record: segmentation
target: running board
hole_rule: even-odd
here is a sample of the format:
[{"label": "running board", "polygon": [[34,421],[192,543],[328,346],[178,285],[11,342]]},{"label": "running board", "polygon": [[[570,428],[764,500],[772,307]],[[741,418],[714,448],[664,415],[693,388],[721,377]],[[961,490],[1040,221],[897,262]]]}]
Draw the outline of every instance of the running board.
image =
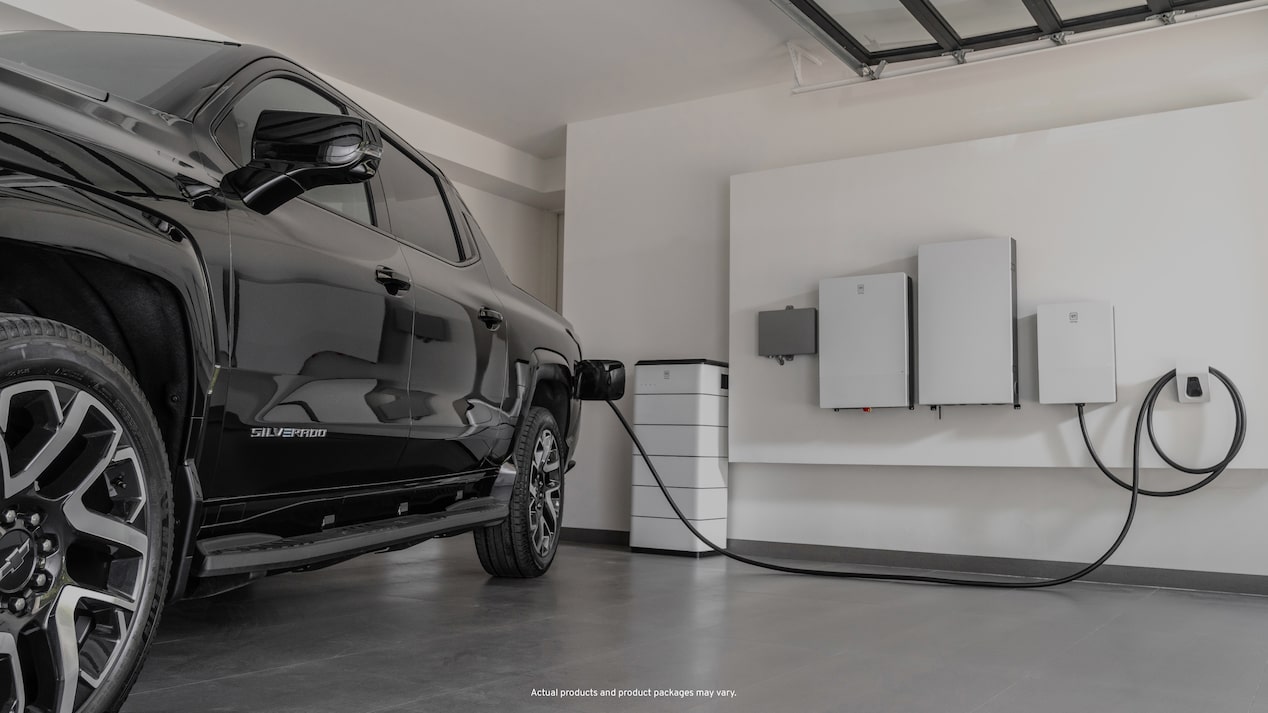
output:
[{"label": "running board", "polygon": [[381,550],[392,546],[424,540],[436,536],[470,529],[477,526],[499,522],[508,516],[506,503],[479,504],[475,500],[441,513],[422,514],[329,529],[319,533],[286,538],[247,534],[231,535],[199,541],[198,548],[203,558],[197,571],[200,578],[293,569]]}]

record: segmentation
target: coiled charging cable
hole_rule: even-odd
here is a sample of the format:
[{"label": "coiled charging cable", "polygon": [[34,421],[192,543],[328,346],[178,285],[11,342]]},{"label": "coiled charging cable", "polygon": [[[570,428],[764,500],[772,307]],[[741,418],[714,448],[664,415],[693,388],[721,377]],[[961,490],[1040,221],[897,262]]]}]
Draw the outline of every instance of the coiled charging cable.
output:
[{"label": "coiled charging cable", "polygon": [[[1101,567],[1120,547],[1131,529],[1140,495],[1159,497],[1171,497],[1193,492],[1211,483],[1223,473],[1239,452],[1245,439],[1246,412],[1242,396],[1231,380],[1216,368],[1209,370],[1228,389],[1236,412],[1236,423],[1232,442],[1225,458],[1213,466],[1202,468],[1191,468],[1177,463],[1162,450],[1156,439],[1153,426],[1153,414],[1157,400],[1165,386],[1177,377],[1174,369],[1158,379],[1150,389],[1138,413],[1133,441],[1132,474],[1130,483],[1124,481],[1109,470],[1100,459],[1089,437],[1082,404],[1077,405],[1080,426],[1084,441],[1098,469],[1115,483],[1131,492],[1130,503],[1125,521],[1115,541],[1101,557],[1078,571],[1059,578],[1018,582],[804,568],[763,561],[733,552],[712,542],[695,527],[676,503],[632,426],[613,401],[606,401],[620,421],[674,512],[693,535],[712,550],[733,560],[758,567],[785,573],[851,579],[911,582],[1003,589],[1033,589],[1051,587],[1081,579]],[[1170,467],[1182,472],[1206,477],[1195,485],[1173,490],[1148,490],[1140,487],[1141,453],[1142,438],[1146,431],[1155,450]]]}]

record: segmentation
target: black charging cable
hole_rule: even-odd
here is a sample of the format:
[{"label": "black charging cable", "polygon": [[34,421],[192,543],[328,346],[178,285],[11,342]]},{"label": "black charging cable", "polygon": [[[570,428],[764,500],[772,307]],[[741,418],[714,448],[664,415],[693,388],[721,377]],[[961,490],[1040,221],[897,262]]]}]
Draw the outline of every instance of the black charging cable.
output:
[{"label": "black charging cable", "polygon": [[[1190,468],[1175,462],[1161,447],[1156,439],[1153,421],[1154,407],[1160,388],[1151,391],[1145,403],[1148,412],[1146,425],[1151,444],[1160,457],[1173,469],[1192,475],[1207,475],[1204,479],[1190,486],[1169,490],[1138,489],[1140,494],[1153,497],[1173,497],[1190,493],[1200,489],[1211,483],[1222,474],[1241,449],[1246,433],[1246,408],[1240,392],[1229,378],[1217,369],[1211,368],[1210,373],[1223,383],[1229,392],[1234,406],[1236,418],[1233,440],[1225,458],[1215,465],[1207,468]],[[1091,442],[1084,414],[1084,404],[1077,404],[1082,437],[1098,469],[1112,481],[1124,489],[1132,490],[1133,486],[1119,478],[1103,464]],[[1176,377],[1174,369],[1159,381],[1164,385]]]},{"label": "black charging cable", "polygon": [[[1189,468],[1176,463],[1161,450],[1154,435],[1153,420],[1154,407],[1161,392],[1177,375],[1174,370],[1159,378],[1150,389],[1138,413],[1133,442],[1132,475],[1130,484],[1122,481],[1104,466],[1088,436],[1082,403],[1078,405],[1079,421],[1086,445],[1099,469],[1115,482],[1132,493],[1127,515],[1121,530],[1110,548],[1094,562],[1075,572],[1059,578],[1018,582],[816,569],[790,566],[754,559],[731,551],[712,542],[696,528],[677,505],[632,426],[612,400],[607,401],[633,442],[674,512],[693,535],[712,550],[733,560],[754,566],[784,573],[852,579],[911,582],[1004,589],[1034,589],[1056,586],[1083,578],[1103,565],[1120,547],[1130,530],[1141,494],[1163,497],[1188,493],[1205,486],[1222,474],[1240,450],[1245,437],[1245,405],[1239,392],[1227,376],[1212,367],[1211,372],[1228,388],[1238,415],[1233,441],[1227,456],[1211,468]],[[1140,488],[1140,457],[1142,438],[1146,430],[1156,451],[1171,467],[1186,473],[1208,475],[1203,481],[1187,488],[1170,491],[1149,491]]]}]

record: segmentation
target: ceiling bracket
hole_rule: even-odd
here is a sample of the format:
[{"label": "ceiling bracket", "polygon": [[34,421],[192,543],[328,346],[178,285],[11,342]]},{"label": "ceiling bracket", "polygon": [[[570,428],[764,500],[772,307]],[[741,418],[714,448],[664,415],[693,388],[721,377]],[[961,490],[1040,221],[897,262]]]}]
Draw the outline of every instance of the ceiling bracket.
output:
[{"label": "ceiling bracket", "polygon": [[881,79],[882,74],[888,65],[888,60],[881,60],[878,64],[873,67],[867,67],[864,76],[872,80],[877,80]]},{"label": "ceiling bracket", "polygon": [[958,49],[943,53],[943,56],[949,56],[953,57],[958,65],[962,65],[967,63],[967,55],[974,50],[971,49]]},{"label": "ceiling bracket", "polygon": [[1069,31],[1060,31],[1047,36],[1047,38],[1057,45],[1067,45],[1071,36],[1076,33]]},{"label": "ceiling bracket", "polygon": [[806,59],[818,66],[822,66],[823,62],[816,56],[794,42],[789,41],[786,45],[793,71],[795,84],[796,88],[806,86],[803,80],[802,67],[802,58]]},{"label": "ceiling bracket", "polygon": [[1177,23],[1178,16],[1184,13],[1186,10],[1173,10],[1171,11],[1152,15],[1146,18],[1147,21],[1159,21],[1164,25],[1173,25]]},{"label": "ceiling bracket", "polygon": [[[822,16],[822,11],[810,0],[769,0],[778,8],[804,29],[830,53],[851,70],[861,77],[869,76],[866,60],[867,54],[861,47],[847,48],[842,42],[849,42],[848,37],[842,32],[836,32],[839,28],[826,29],[824,24],[831,21]],[[805,12],[814,12],[815,18],[808,16]]]}]

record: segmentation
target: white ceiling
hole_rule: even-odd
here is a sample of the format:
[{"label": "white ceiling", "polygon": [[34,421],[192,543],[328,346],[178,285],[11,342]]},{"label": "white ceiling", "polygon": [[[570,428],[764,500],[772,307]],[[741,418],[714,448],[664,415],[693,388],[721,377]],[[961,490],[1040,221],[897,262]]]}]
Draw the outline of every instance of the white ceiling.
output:
[{"label": "white ceiling", "polygon": [[0,27],[5,31],[34,30],[58,30],[71,29],[64,25],[47,19],[36,14],[0,3]]},{"label": "white ceiling", "polygon": [[808,36],[767,0],[364,0],[358,3],[320,3],[304,0],[142,0],[149,5],[245,42],[272,47],[311,67],[546,159],[564,153],[566,123],[790,80],[785,41]]}]

